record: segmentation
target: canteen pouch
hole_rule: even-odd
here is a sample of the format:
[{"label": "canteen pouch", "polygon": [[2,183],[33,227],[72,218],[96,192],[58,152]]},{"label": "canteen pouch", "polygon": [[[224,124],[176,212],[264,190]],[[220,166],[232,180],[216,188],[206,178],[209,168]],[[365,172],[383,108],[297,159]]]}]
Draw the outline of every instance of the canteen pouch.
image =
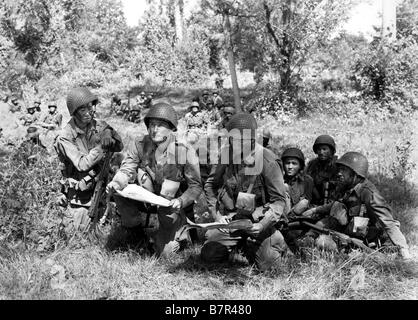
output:
[{"label": "canteen pouch", "polygon": [[178,190],[180,186],[180,182],[164,179],[163,183],[162,184],[160,195],[170,200],[174,199]]},{"label": "canteen pouch", "polygon": [[242,192],[239,192],[238,194],[236,203],[237,213],[243,215],[250,215],[254,212],[256,207],[255,204],[255,194],[246,193]]}]

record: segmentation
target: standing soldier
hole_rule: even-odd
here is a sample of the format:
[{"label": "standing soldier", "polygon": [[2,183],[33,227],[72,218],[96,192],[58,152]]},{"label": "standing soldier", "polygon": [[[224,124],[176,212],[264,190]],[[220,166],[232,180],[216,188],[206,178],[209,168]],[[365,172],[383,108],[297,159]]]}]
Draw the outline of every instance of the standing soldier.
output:
[{"label": "standing soldier", "polygon": [[23,126],[30,126],[34,125],[38,122],[39,118],[39,114],[36,111],[36,106],[27,106],[27,113],[23,115],[19,118],[20,121]]},{"label": "standing soldier", "polygon": [[316,138],[313,146],[313,150],[318,157],[310,161],[307,166],[306,173],[312,177],[314,181],[314,186],[312,203],[315,205],[322,205],[328,202],[335,197],[335,179],[337,171],[336,161],[338,156],[335,156],[336,146],[334,139],[328,135],[321,135]]},{"label": "standing soldier", "polygon": [[[169,207],[158,207],[158,214],[159,227],[154,240],[156,252],[160,255],[168,255],[178,250],[180,246],[182,232],[181,231],[187,216],[193,220],[193,210],[190,210],[202,191],[199,169],[199,163],[194,149],[177,141],[174,133],[177,129],[177,115],[174,108],[164,103],[158,103],[150,109],[144,120],[148,130],[148,135],[135,141],[115,176],[106,188],[108,192],[124,189],[139,171],[138,180],[142,180],[144,173],[150,183],[149,189],[171,201]],[[122,226],[132,233],[140,233],[142,237],[147,238],[143,229],[146,225],[146,212],[143,203],[115,195],[115,199],[121,218]]]},{"label": "standing soldier", "polygon": [[207,105],[210,100],[211,100],[209,96],[209,91],[205,90],[202,95],[199,101],[200,107],[200,108],[202,111],[206,111],[207,109]]},{"label": "standing soldier", "polygon": [[[233,116],[226,127],[229,132],[229,146],[221,151],[220,163],[214,166],[207,181],[205,190],[209,210],[215,221],[226,222],[230,219],[227,215],[233,215],[233,219],[248,218],[254,223],[249,231],[209,230],[206,234],[207,239],[202,249],[201,254],[202,259],[210,263],[228,261],[230,254],[237,249],[242,249],[250,263],[255,263],[259,269],[266,270],[279,261],[288,248],[283,236],[276,226],[285,212],[286,202],[286,192],[281,169],[277,158],[271,151],[264,148],[256,142],[257,122],[250,114],[240,113]],[[223,156],[230,154],[226,162]]]},{"label": "standing soldier", "polygon": [[[400,229],[400,223],[393,217],[391,207],[380,194],[374,184],[367,179],[368,171],[368,161],[366,157],[360,153],[356,152],[348,152],[336,161],[337,169],[337,189],[341,196],[331,204],[325,205],[314,209],[330,215],[317,222],[317,226],[323,227],[346,233],[347,235],[361,239],[368,245],[383,243],[396,246],[401,257],[407,259],[411,257],[406,240]],[[316,241],[316,245],[323,249],[328,249],[337,248],[337,245],[331,237],[323,234],[320,241]],[[318,233],[312,229],[307,235],[314,238],[318,237]],[[335,207],[339,207],[339,210],[334,210]]]},{"label": "standing soldier", "polygon": [[220,96],[218,91],[216,90],[214,91],[213,92],[213,101],[216,108],[220,108],[218,107],[224,104],[223,100]]},{"label": "standing soldier", "polygon": [[207,122],[208,126],[208,127],[217,128],[219,127],[221,122],[222,122],[222,118],[221,114],[218,109],[214,107],[214,105],[212,101],[208,101],[206,105],[206,110],[202,111],[204,112],[204,116]]},{"label": "standing soldier", "polygon": [[21,110],[21,104],[19,102],[17,97],[15,96],[13,96],[10,101],[9,106],[9,111],[13,113],[20,112]]},{"label": "standing soldier", "polygon": [[63,128],[56,140],[55,147],[62,165],[62,191],[63,195],[60,199],[60,205],[65,206],[69,203],[67,211],[64,218],[63,223],[67,232],[80,231],[85,230],[90,222],[90,218],[88,212],[96,183],[97,177],[101,170],[106,153],[111,152],[119,152],[124,148],[120,137],[116,131],[109,126],[106,122],[95,120],[93,116],[94,112],[93,109],[99,99],[85,87],[71,89],[67,97],[67,107],[70,114],[71,118],[67,125]]},{"label": "standing soldier", "polygon": [[44,116],[40,118],[39,124],[44,128],[50,130],[56,130],[61,128],[62,120],[62,114],[57,112],[57,103],[53,102],[52,102],[48,104],[48,112]]}]

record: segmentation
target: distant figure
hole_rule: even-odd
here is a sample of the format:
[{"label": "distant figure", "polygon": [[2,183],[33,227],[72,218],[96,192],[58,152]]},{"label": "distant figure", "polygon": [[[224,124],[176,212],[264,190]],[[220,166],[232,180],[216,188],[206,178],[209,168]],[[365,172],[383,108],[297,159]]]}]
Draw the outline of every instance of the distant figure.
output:
[{"label": "distant figure", "polygon": [[223,114],[222,120],[220,124],[220,128],[222,129],[227,127],[226,126],[232,116],[236,113],[236,109],[232,106],[230,105],[228,105],[223,108],[222,116]]},{"label": "distant figure", "polygon": [[38,99],[37,98],[34,102],[35,112],[37,112],[39,114],[41,113],[41,109],[40,104],[41,106],[41,101]]},{"label": "distant figure", "polygon": [[47,151],[45,147],[41,142],[39,138],[39,133],[38,128],[34,127],[28,127],[27,130],[26,138],[20,145],[17,152],[15,154],[13,160],[21,161],[28,166],[35,163],[38,160],[39,156],[47,156]]},{"label": "distant figure", "polygon": [[121,109],[122,103],[122,101],[120,97],[114,93],[111,93],[111,97],[110,108],[111,111],[110,114],[116,113],[114,114],[118,115],[123,115],[123,113]]},{"label": "distant figure", "polygon": [[30,105],[25,109],[27,109],[27,113],[19,117],[20,123],[24,126],[30,126],[34,125],[38,122],[39,118],[39,113],[36,112],[36,107],[35,105],[31,106]]},{"label": "distant figure", "polygon": [[203,91],[202,95],[199,101],[200,107],[201,110],[203,111],[207,110],[207,105],[209,102],[213,102],[210,100],[212,100],[209,94],[209,91],[205,90],[206,91]]},{"label": "distant figure", "polygon": [[213,100],[215,107],[220,108],[218,107],[224,104],[223,99],[219,96],[219,92],[216,90],[214,91],[213,92]]},{"label": "distant figure", "polygon": [[57,103],[53,102],[52,102],[48,104],[48,113],[44,115],[41,117],[39,122],[40,126],[44,128],[49,130],[53,130],[60,129],[61,127],[63,117],[62,114],[57,112]]},{"label": "distant figure", "polygon": [[9,106],[9,111],[13,113],[20,112],[21,112],[21,104],[19,102],[18,98],[15,96],[13,96],[10,101]]}]

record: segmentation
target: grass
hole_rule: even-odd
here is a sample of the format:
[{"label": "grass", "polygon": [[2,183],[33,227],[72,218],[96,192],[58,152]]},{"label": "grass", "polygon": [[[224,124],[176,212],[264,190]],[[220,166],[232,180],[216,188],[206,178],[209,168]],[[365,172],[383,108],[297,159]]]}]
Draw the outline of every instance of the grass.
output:
[{"label": "grass", "polygon": [[[371,117],[359,121],[335,118],[318,113],[309,119],[300,119],[289,124],[280,124],[265,120],[260,125],[272,128],[274,150],[278,152],[288,145],[297,145],[304,151],[307,158],[314,157],[311,147],[316,135],[328,133],[336,139],[338,156],[352,150],[364,152],[370,160],[371,179],[391,205],[395,217],[401,221],[401,228],[411,246],[414,261],[405,264],[391,255],[382,259],[355,251],[349,254],[327,254],[314,250],[302,256],[287,257],[274,270],[261,274],[251,266],[241,263],[217,265],[206,265],[199,259],[200,244],[196,244],[170,260],[163,260],[150,256],[141,255],[135,250],[109,252],[99,245],[80,239],[75,239],[68,243],[57,235],[59,213],[50,205],[53,194],[44,190],[56,188],[53,173],[47,169],[48,161],[17,176],[29,188],[31,179],[36,181],[47,176],[48,180],[43,185],[41,210],[25,209],[25,215],[30,214],[31,228],[39,228],[37,237],[31,234],[19,238],[19,230],[8,233],[15,220],[7,218],[0,230],[0,299],[216,299],[382,299],[418,299],[418,273],[418,221],[416,214],[418,207],[415,185],[405,177],[414,169],[409,165],[416,161],[416,150],[397,148],[416,135],[413,123],[403,119],[378,122]],[[134,125],[117,118],[106,119],[121,135],[126,147],[131,143],[133,138],[146,133],[145,125]],[[177,94],[172,96],[168,93],[167,99],[175,104],[179,111],[183,111],[193,93],[184,97]],[[10,192],[5,189],[0,193],[2,197],[21,192],[19,186],[0,180],[3,187],[12,185],[14,189]],[[12,212],[0,207],[0,217],[21,217],[18,212]],[[44,247],[40,246],[50,229],[54,234],[49,240],[51,244]],[[2,163],[4,171],[10,173],[15,168],[12,163]],[[185,128],[180,120],[180,131]]]}]

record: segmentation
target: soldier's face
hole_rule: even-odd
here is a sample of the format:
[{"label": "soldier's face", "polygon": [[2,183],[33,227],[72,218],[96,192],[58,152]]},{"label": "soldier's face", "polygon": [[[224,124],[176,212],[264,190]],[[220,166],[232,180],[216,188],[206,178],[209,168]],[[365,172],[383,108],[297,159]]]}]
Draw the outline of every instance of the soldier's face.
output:
[{"label": "soldier's face", "polygon": [[192,110],[193,113],[197,113],[198,112],[198,108],[197,107],[193,107]]},{"label": "soldier's face", "polygon": [[54,107],[49,107],[49,113],[53,114],[56,110],[56,108]]},{"label": "soldier's face", "polygon": [[316,153],[318,157],[319,160],[322,161],[330,160],[331,159],[333,155],[332,150],[328,145],[318,145],[316,148]]},{"label": "soldier's face", "polygon": [[296,176],[299,172],[301,170],[301,166],[299,160],[296,158],[292,157],[288,157],[284,159],[284,164],[285,174],[290,177]]},{"label": "soldier's face", "polygon": [[77,120],[81,123],[85,125],[89,124],[93,119],[94,113],[94,107],[90,102],[90,104],[82,106],[83,107],[78,108],[75,114]]},{"label": "soldier's face", "polygon": [[29,109],[28,110],[29,115],[30,114],[34,114],[35,112],[35,108],[31,108]]},{"label": "soldier's face", "polygon": [[155,119],[150,119],[148,130],[149,135],[154,143],[159,144],[157,143],[162,143],[167,140],[168,136],[171,134],[172,130],[170,126],[167,122],[161,120]]},{"label": "soldier's face", "polygon": [[353,185],[355,177],[356,176],[353,170],[343,165],[338,164],[337,167],[338,167],[337,176],[337,183],[339,187],[343,190],[350,188]]}]

